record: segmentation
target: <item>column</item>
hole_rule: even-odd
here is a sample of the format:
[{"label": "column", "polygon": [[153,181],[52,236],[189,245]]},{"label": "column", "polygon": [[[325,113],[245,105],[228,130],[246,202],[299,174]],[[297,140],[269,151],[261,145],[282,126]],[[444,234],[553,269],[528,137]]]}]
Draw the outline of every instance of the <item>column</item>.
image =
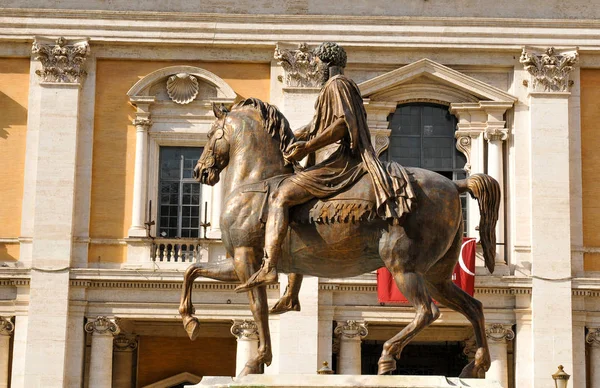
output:
[{"label": "column", "polygon": [[85,327],[85,331],[92,334],[90,366],[89,373],[89,387],[100,388],[110,388],[112,383],[112,378],[113,370],[112,366],[113,356],[113,340],[115,335],[119,334],[120,330],[115,321],[104,316],[100,316],[86,323]]},{"label": "column", "polygon": [[66,385],[70,284],[69,274],[72,264],[75,197],[80,105],[80,90],[85,74],[84,65],[89,54],[88,41],[68,42],[62,37],[52,43],[37,38],[32,47],[33,60],[32,65],[36,70],[37,84],[32,82],[31,89],[39,109],[29,112],[28,121],[32,123],[31,131],[38,131],[38,141],[27,163],[35,173],[34,188],[30,188],[33,204],[31,217],[33,221],[32,227],[30,299],[24,367],[24,387],[62,387]]},{"label": "column", "polygon": [[508,387],[508,376],[507,341],[511,341],[515,338],[515,334],[512,330],[512,325],[495,324],[486,325],[486,334],[492,362],[490,368],[486,373],[485,377],[486,379],[498,381],[502,387]]},{"label": "column", "polygon": [[529,99],[531,135],[530,142],[531,174],[530,179],[531,213],[532,311],[533,388],[547,387],[548,377],[556,371],[557,365],[564,365],[565,371],[573,371],[573,312],[571,269],[571,214],[570,203],[569,102],[568,81],[570,73],[577,61],[578,55],[576,51],[557,54],[552,47],[541,54],[528,52],[524,49],[520,59],[531,76]]},{"label": "column", "polygon": [[147,177],[148,131],[152,124],[149,113],[140,113],[138,104],[138,112],[133,122],[136,128],[136,149],[134,173],[133,201],[132,208],[132,224],[129,230],[129,237],[147,237],[147,232],[145,224],[146,218],[147,186],[146,188]]},{"label": "column", "polygon": [[586,336],[586,342],[589,346],[589,364],[590,388],[600,388],[600,328],[589,328],[589,332]]},{"label": "column", "polygon": [[136,335],[128,334],[118,334],[114,340],[113,369],[112,388],[131,388],[133,383],[134,353],[138,346],[138,340]]},{"label": "column", "polygon": [[14,330],[14,325],[10,319],[11,318],[0,317],[0,388],[8,387],[9,376],[10,374],[9,370],[10,350],[10,338]]},{"label": "column", "polygon": [[231,333],[237,338],[236,361],[236,377],[243,370],[247,362],[253,357],[257,355],[259,342],[257,327],[253,321],[243,320],[234,320],[231,329]]},{"label": "column", "polygon": [[339,322],[334,332],[340,339],[339,359],[338,368],[338,374],[343,374],[360,375],[362,370],[361,367],[361,340],[368,334],[367,323],[363,321],[348,320]]}]

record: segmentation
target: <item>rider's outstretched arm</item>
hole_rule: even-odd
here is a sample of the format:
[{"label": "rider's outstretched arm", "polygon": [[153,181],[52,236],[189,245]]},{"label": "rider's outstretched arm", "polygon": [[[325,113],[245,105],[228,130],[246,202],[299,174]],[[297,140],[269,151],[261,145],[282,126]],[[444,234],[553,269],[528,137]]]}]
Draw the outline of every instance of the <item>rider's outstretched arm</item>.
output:
[{"label": "rider's outstretched arm", "polygon": [[312,121],[310,122],[304,126],[299,128],[294,131],[294,135],[297,141],[304,141],[308,138],[311,126],[312,126]]}]

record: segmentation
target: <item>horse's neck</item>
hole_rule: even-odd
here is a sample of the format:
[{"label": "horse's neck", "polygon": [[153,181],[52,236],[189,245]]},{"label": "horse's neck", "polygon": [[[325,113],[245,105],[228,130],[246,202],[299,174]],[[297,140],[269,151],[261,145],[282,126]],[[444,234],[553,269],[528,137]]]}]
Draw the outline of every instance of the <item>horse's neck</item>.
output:
[{"label": "horse's neck", "polygon": [[230,153],[230,157],[223,183],[223,190],[226,195],[239,186],[258,182],[274,176],[290,173],[294,171],[289,167],[284,166],[283,158],[279,146],[278,141],[274,139],[266,132],[262,132],[259,136],[237,136],[238,141],[233,142]]}]

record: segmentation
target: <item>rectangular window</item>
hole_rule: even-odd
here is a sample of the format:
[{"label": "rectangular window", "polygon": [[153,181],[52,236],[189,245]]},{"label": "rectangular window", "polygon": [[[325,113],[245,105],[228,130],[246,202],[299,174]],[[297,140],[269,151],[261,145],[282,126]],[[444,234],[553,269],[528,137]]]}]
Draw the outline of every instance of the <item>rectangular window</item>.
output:
[{"label": "rectangular window", "polygon": [[201,184],[193,178],[193,170],[202,152],[202,147],[160,147],[159,197],[157,237],[168,238],[196,238],[200,237],[201,203]]}]

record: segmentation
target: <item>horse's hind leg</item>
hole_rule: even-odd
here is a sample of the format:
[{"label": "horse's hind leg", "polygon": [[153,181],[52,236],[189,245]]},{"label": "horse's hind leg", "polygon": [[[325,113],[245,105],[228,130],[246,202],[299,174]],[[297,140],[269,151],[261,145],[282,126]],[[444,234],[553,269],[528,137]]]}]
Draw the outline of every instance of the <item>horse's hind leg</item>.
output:
[{"label": "horse's hind leg", "polygon": [[[248,361],[238,376],[244,376],[248,374],[256,374],[264,372],[264,364],[270,365],[272,360],[272,354],[271,341],[268,323],[268,310],[266,286],[259,286],[248,291],[250,306],[258,332],[259,338],[259,348],[256,356]],[[237,275],[242,283],[246,282],[253,273],[258,270],[262,256],[256,257],[253,249],[249,247],[239,247],[235,249],[234,267]]]},{"label": "horse's hind leg", "polygon": [[183,326],[191,340],[195,340],[199,334],[199,322],[197,318],[193,316],[195,310],[192,303],[192,293],[194,280],[200,276],[223,281],[235,282],[240,281],[235,271],[233,260],[229,259],[218,263],[194,263],[185,271],[180,303],[179,312],[183,320]]},{"label": "horse's hind leg", "polygon": [[[400,252],[407,252],[410,250],[394,247],[390,249],[383,249],[381,253],[383,259],[393,276],[398,287],[402,293],[414,307],[416,311],[415,318],[405,328],[384,344],[382,354],[378,362],[378,374],[384,374],[392,371],[396,369],[396,363],[394,357],[398,358],[403,349],[418,333],[436,320],[440,315],[439,310],[433,301],[427,289],[423,276],[414,269],[414,263],[418,263],[419,257],[413,257],[409,258],[401,256]],[[396,235],[392,240],[388,240],[388,244],[392,241],[394,245],[400,244]],[[391,230],[390,237],[393,237],[395,233]],[[404,242],[401,244],[406,244],[406,239],[404,236]]]},{"label": "horse's hind leg", "polygon": [[482,374],[489,369],[491,362],[485,331],[485,323],[482,303],[472,297],[453,283],[451,279],[456,260],[460,252],[462,241],[462,228],[460,228],[450,249],[425,275],[432,295],[436,300],[448,307],[464,315],[472,324],[478,349],[475,356],[475,360],[468,364],[461,372],[460,377],[469,378],[483,377]]}]

